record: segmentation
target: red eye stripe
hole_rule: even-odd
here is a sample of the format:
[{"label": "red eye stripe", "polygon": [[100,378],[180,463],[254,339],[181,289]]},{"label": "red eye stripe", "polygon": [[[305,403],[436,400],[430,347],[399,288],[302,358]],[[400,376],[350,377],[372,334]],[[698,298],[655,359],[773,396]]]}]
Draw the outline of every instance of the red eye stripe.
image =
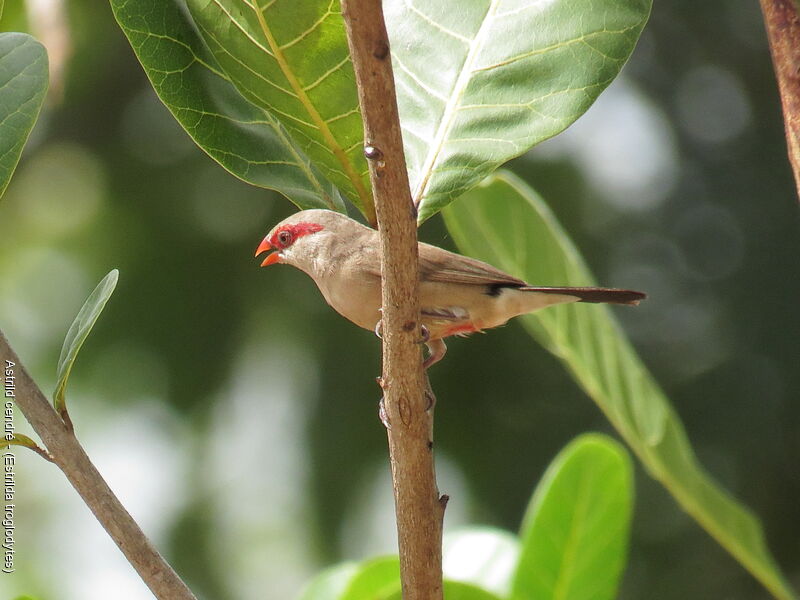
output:
[{"label": "red eye stripe", "polygon": [[[301,222],[296,224],[283,226],[273,234],[272,238],[269,241],[272,246],[278,248],[283,248],[294,243],[298,238],[323,230],[322,226],[318,224],[309,222]],[[291,235],[291,241],[285,246],[279,242],[279,236],[283,231],[288,231]]]}]

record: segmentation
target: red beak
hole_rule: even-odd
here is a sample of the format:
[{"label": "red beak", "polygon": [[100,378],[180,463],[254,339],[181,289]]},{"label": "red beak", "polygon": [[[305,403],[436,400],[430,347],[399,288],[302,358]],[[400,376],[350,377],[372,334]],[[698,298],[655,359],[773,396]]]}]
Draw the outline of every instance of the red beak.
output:
[{"label": "red beak", "polygon": [[[257,257],[264,252],[271,250],[273,250],[273,246],[266,237],[265,237],[260,244],[257,249],[255,253],[255,257]],[[280,261],[280,256],[278,252],[274,252],[269,255],[266,258],[261,264],[262,267],[268,266]]]}]

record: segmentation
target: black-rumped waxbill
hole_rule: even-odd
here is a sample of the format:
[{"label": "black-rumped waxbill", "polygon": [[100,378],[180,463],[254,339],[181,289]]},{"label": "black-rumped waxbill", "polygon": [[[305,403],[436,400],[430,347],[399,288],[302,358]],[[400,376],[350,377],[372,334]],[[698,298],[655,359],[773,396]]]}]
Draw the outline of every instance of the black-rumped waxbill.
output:
[{"label": "black-rumped waxbill", "polygon": [[[440,360],[446,352],[445,337],[463,335],[503,325],[511,318],[557,304],[580,302],[636,305],[647,296],[640,292],[622,289],[587,287],[535,287],[483,262],[419,242],[419,262],[421,319],[430,356],[423,362],[426,368]],[[299,268],[313,279],[329,305],[356,325],[377,332],[381,316],[381,270],[378,232],[340,213],[321,209],[299,211],[277,225],[266,236],[256,250],[256,256],[272,250],[260,266],[284,263]]]}]

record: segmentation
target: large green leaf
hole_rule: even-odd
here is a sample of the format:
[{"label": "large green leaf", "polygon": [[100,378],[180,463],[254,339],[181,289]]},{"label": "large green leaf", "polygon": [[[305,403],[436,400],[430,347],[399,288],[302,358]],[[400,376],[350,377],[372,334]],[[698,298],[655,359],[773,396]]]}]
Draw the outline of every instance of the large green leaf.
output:
[{"label": "large green leaf", "polygon": [[[705,529],[778,598],[789,599],[794,597],[767,549],[762,528],[754,516],[713,481],[697,462],[681,422],[661,390],[639,358],[606,307],[580,304],[570,304],[549,308],[523,318],[525,326],[537,340],[562,360],[578,382],[596,402],[650,472]],[[499,173],[443,211],[447,225],[460,248],[466,253],[488,261],[537,285],[593,285],[593,280],[578,251],[541,198],[523,182],[508,173]]]},{"label": "large green leaf", "polygon": [[[30,33],[31,29],[29,23],[25,2],[21,0],[7,3],[3,6],[0,18],[0,27],[3,31],[10,32],[23,32]],[[0,5],[4,5],[1,1]]]},{"label": "large green leaf", "polygon": [[400,589],[400,573],[399,558],[395,555],[368,560],[360,564],[358,570],[352,577],[343,593],[339,596],[337,600],[379,600],[387,598]]},{"label": "large green leaf", "polygon": [[29,35],[21,33],[1,33],[0,38],[0,197],[3,194],[15,169],[26,141],[39,113],[48,84],[48,65],[47,54],[43,46]]},{"label": "large green leaf", "polygon": [[512,585],[514,598],[536,600],[609,600],[614,599],[626,560],[633,501],[632,466],[626,451],[615,441],[605,436],[589,434],[579,437],[567,446],[551,463],[536,490],[525,516],[521,533],[522,549]]},{"label": "large green leaf", "polygon": [[348,562],[336,565],[325,570],[315,576],[302,592],[300,596],[300,600],[339,600],[346,590],[350,582],[358,571],[359,567],[356,563]]},{"label": "large green leaf", "polygon": [[450,580],[476,585],[501,597],[507,597],[510,591],[511,579],[519,558],[520,544],[516,537],[505,531],[486,527],[471,527],[446,534],[443,543],[443,569],[444,577]]},{"label": "large green leaf", "polygon": [[572,0],[413,0],[386,0],[385,5],[407,161],[414,200],[418,203],[420,223],[494,171],[500,164],[525,152],[532,146],[562,131],[582,114],[614,78],[628,58],[649,15],[651,0],[595,0],[589,3],[577,3]]},{"label": "large green leaf", "polygon": [[243,95],[254,104],[276,116],[327,178],[332,182],[373,222],[374,210],[369,185],[367,164],[363,154],[363,127],[358,105],[355,79],[338,0],[187,0],[195,21],[222,68]]},{"label": "large green leaf", "polygon": [[327,208],[342,211],[344,206],[335,187],[321,176],[277,119],[268,112],[253,105],[239,94],[198,34],[187,13],[184,0],[111,0],[112,10],[159,97],[198,145],[231,173],[251,184],[280,191],[300,208]]},{"label": "large green leaf", "polygon": [[[445,600],[501,600],[500,596],[472,584],[456,581],[444,580],[443,585],[443,594]],[[385,599],[381,598],[380,600],[403,600],[400,590]]]},{"label": "large green leaf", "polygon": [[301,593],[300,600],[383,600],[394,596],[400,590],[399,559],[395,556],[386,556],[368,560],[358,564],[350,562],[340,564],[327,569],[316,576]]},{"label": "large green leaf", "polygon": [[106,275],[91,293],[78,313],[70,327],[65,337],[58,363],[57,372],[57,381],[54,393],[54,405],[56,409],[62,416],[66,416],[66,404],[65,395],[67,383],[74,363],[82,346],[95,324],[116,286],[118,279],[118,272],[115,268]]},{"label": "large green leaf", "polygon": [[443,582],[444,600],[501,600],[500,597],[491,592],[480,587],[472,584],[461,582],[446,580]]}]

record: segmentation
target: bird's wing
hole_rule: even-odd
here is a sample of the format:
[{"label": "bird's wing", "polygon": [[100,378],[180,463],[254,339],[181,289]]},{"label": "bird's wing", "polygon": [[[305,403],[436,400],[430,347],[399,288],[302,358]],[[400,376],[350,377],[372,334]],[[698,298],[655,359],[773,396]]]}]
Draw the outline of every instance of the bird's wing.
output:
[{"label": "bird's wing", "polygon": [[477,285],[518,287],[525,286],[525,282],[510,275],[486,263],[433,246],[421,242],[419,249],[420,281]]}]

